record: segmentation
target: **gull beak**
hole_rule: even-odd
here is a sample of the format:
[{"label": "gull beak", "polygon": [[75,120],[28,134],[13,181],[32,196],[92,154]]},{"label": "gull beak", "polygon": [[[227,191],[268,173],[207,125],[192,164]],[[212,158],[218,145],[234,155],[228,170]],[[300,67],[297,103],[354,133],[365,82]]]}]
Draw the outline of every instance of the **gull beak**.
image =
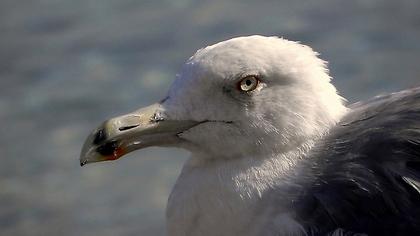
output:
[{"label": "gull beak", "polygon": [[174,120],[168,120],[162,111],[160,104],[155,104],[131,113],[111,119],[106,121],[92,132],[86,140],[83,146],[80,157],[80,165],[82,166],[89,163],[114,160],[118,159],[128,153],[138,149],[153,146],[174,146],[182,141],[178,134],[200,123],[196,121]]}]

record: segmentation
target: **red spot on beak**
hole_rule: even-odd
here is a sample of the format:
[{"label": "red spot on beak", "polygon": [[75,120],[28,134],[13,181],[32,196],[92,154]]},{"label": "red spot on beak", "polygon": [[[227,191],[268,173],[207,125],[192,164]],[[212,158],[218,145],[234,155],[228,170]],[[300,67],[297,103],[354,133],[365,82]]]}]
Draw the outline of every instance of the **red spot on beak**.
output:
[{"label": "red spot on beak", "polygon": [[123,148],[119,147],[117,147],[113,152],[113,154],[108,156],[107,155],[107,160],[116,160],[120,158],[121,157],[126,154],[126,152]]}]

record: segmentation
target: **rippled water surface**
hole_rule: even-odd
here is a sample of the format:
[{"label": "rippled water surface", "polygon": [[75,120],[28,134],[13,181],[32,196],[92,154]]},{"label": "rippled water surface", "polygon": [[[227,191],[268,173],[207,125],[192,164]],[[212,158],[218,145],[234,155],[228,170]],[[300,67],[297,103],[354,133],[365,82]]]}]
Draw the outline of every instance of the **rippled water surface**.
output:
[{"label": "rippled water surface", "polygon": [[343,95],[353,102],[377,94],[420,85],[420,0],[395,1],[364,0],[346,1],[325,0],[307,1],[196,1],[188,0],[158,1],[110,0],[96,1],[90,0],[54,1],[50,0],[28,1],[2,0],[0,5],[0,147],[2,151],[0,169],[0,235],[164,235],[164,208],[171,188],[188,153],[174,149],[148,149],[136,152],[116,162],[79,167],[78,157],[82,142],[91,129],[107,118],[136,109],[162,98],[182,63],[200,47],[236,36],[253,34],[276,35],[308,44],[321,53],[321,57],[329,61],[334,82]]}]

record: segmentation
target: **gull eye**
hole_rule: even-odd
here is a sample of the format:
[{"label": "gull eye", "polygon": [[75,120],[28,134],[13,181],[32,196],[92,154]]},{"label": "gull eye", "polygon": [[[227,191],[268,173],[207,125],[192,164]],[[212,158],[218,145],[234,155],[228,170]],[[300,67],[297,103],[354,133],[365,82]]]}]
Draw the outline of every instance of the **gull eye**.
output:
[{"label": "gull eye", "polygon": [[248,92],[252,91],[256,89],[259,83],[259,79],[256,76],[252,75],[250,76],[248,76],[244,77],[240,82],[239,80],[238,86],[239,90],[246,92]]}]

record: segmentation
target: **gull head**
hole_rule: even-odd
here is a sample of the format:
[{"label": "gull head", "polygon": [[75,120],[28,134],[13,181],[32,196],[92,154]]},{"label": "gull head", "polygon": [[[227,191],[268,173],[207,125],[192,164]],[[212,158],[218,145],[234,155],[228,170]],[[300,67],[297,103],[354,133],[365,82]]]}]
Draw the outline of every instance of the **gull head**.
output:
[{"label": "gull head", "polygon": [[277,37],[247,36],[228,40],[198,50],[185,64],[177,76],[166,97],[160,102],[134,112],[105,121],[89,135],[82,149],[80,164],[117,159],[131,151],[151,146],[167,146],[184,148],[192,152],[197,158],[238,158],[246,156],[268,155],[285,152],[323,134],[340,119],[346,110],[343,101],[332,84],[326,65],[310,47]]}]

